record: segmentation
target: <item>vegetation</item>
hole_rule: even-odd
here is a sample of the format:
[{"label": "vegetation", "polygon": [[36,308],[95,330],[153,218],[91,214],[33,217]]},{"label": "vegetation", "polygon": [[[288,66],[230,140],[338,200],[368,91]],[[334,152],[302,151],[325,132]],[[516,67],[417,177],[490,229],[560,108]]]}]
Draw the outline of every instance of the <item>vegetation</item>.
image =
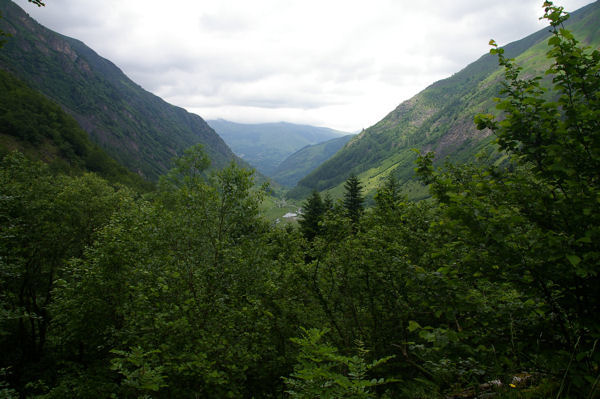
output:
[{"label": "vegetation", "polygon": [[0,70],[0,154],[4,155],[13,150],[17,149],[36,159],[42,159],[50,163],[51,169],[57,172],[68,173],[94,172],[111,181],[121,183],[145,191],[152,189],[152,184],[126,169],[89,140],[87,133],[82,130],[74,119],[63,111],[59,106],[6,72]]},{"label": "vegetation", "polygon": [[418,157],[417,174],[431,188],[431,201],[409,202],[401,193],[400,182],[391,175],[378,190],[373,208],[362,210],[360,182],[355,178],[347,179],[346,201],[323,200],[316,191],[309,199],[300,227],[274,228],[260,216],[259,206],[266,188],[254,188],[252,174],[233,163],[221,171],[207,171],[208,160],[201,147],[191,147],[160,180],[157,191],[143,195],[90,174],[76,176],[54,175],[48,166],[9,152],[0,165],[0,397],[61,398],[65,397],[342,398],[600,398],[600,300],[598,266],[600,262],[599,97],[600,51],[581,47],[563,24],[567,15],[547,1],[545,17],[551,25],[549,80],[522,77],[521,70],[501,49],[493,48],[505,70],[505,85],[498,103],[502,116],[482,115],[476,118],[477,127],[492,130],[501,153],[511,160],[502,166],[485,161],[435,168],[432,153]]},{"label": "vegetation", "polygon": [[364,210],[364,199],[362,195],[362,186],[356,175],[351,175],[346,182],[344,186],[345,190],[343,202],[346,215],[350,220],[355,230],[359,224],[360,218]]},{"label": "vegetation", "polygon": [[299,220],[299,224],[302,234],[307,240],[312,241],[315,237],[321,233],[324,215],[327,210],[325,205],[320,195],[317,191],[313,191],[312,195],[306,200],[302,208],[302,214]]}]

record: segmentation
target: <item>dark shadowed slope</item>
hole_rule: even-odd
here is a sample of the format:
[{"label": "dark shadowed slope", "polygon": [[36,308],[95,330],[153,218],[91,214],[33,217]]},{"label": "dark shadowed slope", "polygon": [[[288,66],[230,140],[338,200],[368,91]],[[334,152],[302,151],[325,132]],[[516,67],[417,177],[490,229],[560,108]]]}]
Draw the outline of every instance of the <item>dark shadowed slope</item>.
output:
[{"label": "dark shadowed slope", "polygon": [[20,8],[9,0],[0,0],[0,8],[3,18],[0,22],[0,29],[12,35],[0,52],[0,67],[14,74],[31,86],[62,106],[67,112],[73,116],[90,137],[116,159],[128,168],[150,179],[155,179],[169,168],[171,159],[191,145],[202,142],[215,167],[223,166],[235,157],[225,143],[205,122],[202,118],[170,104],[143,89],[129,78],[111,62],[101,57],[80,41],[60,35],[42,26],[32,19]]},{"label": "dark shadowed slope", "polygon": [[20,151],[30,158],[45,161],[54,171],[71,174],[92,171],[112,182],[118,182],[143,191],[152,189],[152,184],[141,177],[122,166],[97,145],[91,142],[87,133],[83,131],[74,119],[63,111],[61,107],[10,74],[0,69],[0,158],[14,150]]}]

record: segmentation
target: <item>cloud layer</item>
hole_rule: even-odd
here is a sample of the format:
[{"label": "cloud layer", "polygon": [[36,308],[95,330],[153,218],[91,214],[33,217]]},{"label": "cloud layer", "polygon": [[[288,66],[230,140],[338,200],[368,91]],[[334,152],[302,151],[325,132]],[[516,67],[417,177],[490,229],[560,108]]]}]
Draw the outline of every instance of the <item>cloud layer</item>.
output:
[{"label": "cloud layer", "polygon": [[[521,38],[545,26],[538,19],[542,13],[541,0],[451,0],[372,0],[368,2],[351,0],[255,0],[251,2],[236,0],[174,0],[169,2],[154,0],[136,1],[46,0],[46,7],[38,8],[24,0],[15,1],[41,23],[56,31],[79,39],[116,64],[131,78],[148,90],[207,119],[221,118],[242,122],[285,121],[327,126],[352,132],[374,124],[400,103],[435,81],[455,73],[487,51],[490,37],[502,45]],[[564,0],[560,3],[568,10],[575,10],[591,0]]]}]

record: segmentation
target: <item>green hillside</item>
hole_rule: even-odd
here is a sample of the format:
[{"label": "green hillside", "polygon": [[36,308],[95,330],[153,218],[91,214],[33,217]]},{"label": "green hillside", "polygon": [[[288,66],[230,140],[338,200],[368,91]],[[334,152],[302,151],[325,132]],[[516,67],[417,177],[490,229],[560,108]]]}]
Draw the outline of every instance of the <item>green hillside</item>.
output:
[{"label": "green hillside", "polygon": [[348,135],[333,139],[320,143],[306,146],[291,155],[287,158],[278,166],[273,175],[273,179],[282,184],[291,187],[297,184],[297,182],[335,154],[338,151],[349,141],[352,139],[353,135]]},{"label": "green hillside", "polygon": [[[484,112],[493,112],[494,100],[500,89],[501,71],[494,56],[487,54],[449,78],[436,82],[412,98],[404,102],[379,122],[361,133],[333,157],[299,182],[288,196],[295,198],[305,197],[314,189],[321,191],[330,190],[334,195],[342,191],[341,186],[351,173],[358,175],[368,192],[372,193],[388,175],[392,174],[408,187],[414,188],[411,183],[416,155],[412,150],[416,148],[423,152],[434,151],[438,161],[446,159],[456,162],[469,160],[479,151],[490,143],[491,139],[488,134],[478,131],[473,122],[474,115]],[[517,60],[530,75],[543,69],[549,64],[545,55],[549,33],[545,29],[505,46],[506,55]],[[582,42],[595,47],[600,43],[600,2],[595,2],[573,13],[566,24]],[[423,190],[407,191],[410,197],[416,198],[424,194]]]},{"label": "green hillside", "polygon": [[91,139],[129,169],[149,179],[154,179],[169,169],[172,158],[191,145],[202,143],[215,166],[223,166],[236,157],[223,141],[200,117],[168,103],[148,92],[132,81],[117,67],[109,61],[101,57],[80,41],[57,34],[34,21],[24,11],[9,0],[0,0],[0,12],[3,17],[0,21],[0,30],[11,35],[0,53],[0,68],[12,73],[54,101],[75,118],[82,128],[90,135]]},{"label": "green hillside", "polygon": [[220,135],[236,154],[248,162],[260,172],[270,177],[274,176],[280,163],[293,153],[308,145],[312,145],[345,135],[346,133],[327,128],[281,122],[277,123],[248,124],[236,123],[220,119],[207,121],[210,126]]},{"label": "green hillside", "polygon": [[74,119],[63,111],[59,106],[8,73],[0,70],[0,158],[12,150],[17,150],[34,159],[40,159],[48,163],[54,171],[72,174],[83,171],[93,171],[112,182],[119,182],[143,190],[151,189],[152,185],[133,172],[129,171],[109,156],[99,147],[91,142],[86,132],[82,130]]}]

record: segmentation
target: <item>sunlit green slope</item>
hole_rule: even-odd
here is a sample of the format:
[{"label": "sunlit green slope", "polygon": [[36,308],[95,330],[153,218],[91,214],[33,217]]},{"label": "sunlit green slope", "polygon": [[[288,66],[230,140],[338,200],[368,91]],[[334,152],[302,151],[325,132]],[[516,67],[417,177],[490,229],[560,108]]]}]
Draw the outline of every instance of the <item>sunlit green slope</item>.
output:
[{"label": "sunlit green slope", "polygon": [[[321,191],[341,192],[341,185],[352,174],[358,175],[368,192],[372,192],[386,176],[393,174],[405,184],[408,197],[417,198],[426,194],[411,183],[416,155],[412,149],[418,149],[423,152],[435,151],[438,160],[448,159],[454,162],[468,161],[492,140],[488,133],[476,130],[473,119],[476,114],[484,112],[494,112],[494,99],[498,94],[502,74],[495,57],[487,54],[449,78],[436,82],[412,98],[402,103],[379,122],[358,135],[333,157],[299,182],[297,186],[289,193],[290,197],[303,198],[314,189]],[[544,70],[548,62],[546,57],[548,33],[545,29],[505,46],[507,57],[514,57],[524,68],[525,75]],[[591,46],[598,47],[600,40],[600,2],[597,1],[573,13],[567,24],[578,39]]]}]

